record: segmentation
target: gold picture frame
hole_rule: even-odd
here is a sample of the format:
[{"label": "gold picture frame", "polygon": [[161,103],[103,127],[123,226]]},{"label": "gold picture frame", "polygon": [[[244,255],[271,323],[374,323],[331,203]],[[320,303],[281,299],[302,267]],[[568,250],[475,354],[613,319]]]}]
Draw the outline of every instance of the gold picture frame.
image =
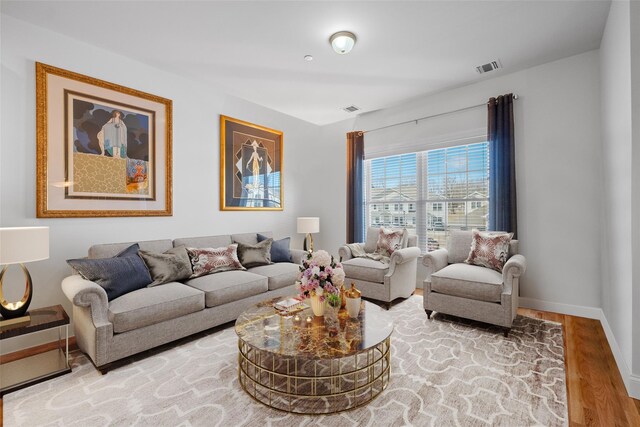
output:
[{"label": "gold picture frame", "polygon": [[36,62],[36,215],[39,218],[166,216],[172,216],[172,100],[49,65]]},{"label": "gold picture frame", "polygon": [[220,120],[220,209],[224,211],[282,211],[284,206],[283,167],[283,132],[230,117],[221,115]]}]

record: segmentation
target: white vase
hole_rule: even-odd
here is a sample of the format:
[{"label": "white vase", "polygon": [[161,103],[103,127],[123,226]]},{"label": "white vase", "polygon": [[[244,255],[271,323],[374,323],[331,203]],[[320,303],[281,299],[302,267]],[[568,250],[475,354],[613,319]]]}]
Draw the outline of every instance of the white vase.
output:
[{"label": "white vase", "polygon": [[315,316],[322,316],[324,315],[325,307],[325,301],[320,299],[322,298],[318,295],[312,295],[310,298],[312,310]]},{"label": "white vase", "polygon": [[347,297],[346,300],[346,309],[350,318],[357,318],[359,314],[360,310],[361,302],[361,297],[355,298],[351,298]]}]

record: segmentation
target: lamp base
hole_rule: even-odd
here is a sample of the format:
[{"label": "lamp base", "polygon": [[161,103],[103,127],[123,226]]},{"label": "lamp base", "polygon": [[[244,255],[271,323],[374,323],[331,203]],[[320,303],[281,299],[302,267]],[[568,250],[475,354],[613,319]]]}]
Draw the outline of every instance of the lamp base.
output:
[{"label": "lamp base", "polygon": [[0,329],[2,329],[20,324],[26,323],[30,323],[31,319],[30,315],[25,315],[27,316],[15,317],[17,318],[6,319],[0,320]]},{"label": "lamp base", "polygon": [[[313,247],[313,239],[311,233],[308,233],[305,237],[304,241],[303,242],[303,249],[304,251],[313,252],[314,248]],[[309,241],[309,245],[308,246],[307,241]]]},{"label": "lamp base", "polygon": [[32,299],[33,289],[31,277],[26,267],[22,264],[20,264],[25,278],[25,291],[23,296],[20,301],[14,302],[8,302],[4,296],[3,287],[3,281],[4,275],[8,267],[6,264],[0,272],[0,314],[4,320],[19,318],[25,315]]}]

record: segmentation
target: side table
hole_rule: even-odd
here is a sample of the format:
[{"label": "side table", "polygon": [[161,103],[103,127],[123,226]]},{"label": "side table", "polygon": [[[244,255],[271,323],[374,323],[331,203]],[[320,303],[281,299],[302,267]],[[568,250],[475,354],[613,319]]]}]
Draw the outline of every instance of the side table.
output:
[{"label": "side table", "polygon": [[[69,361],[69,337],[68,330],[70,321],[67,314],[61,305],[29,310],[30,321],[28,322],[10,325],[0,328],[0,341],[58,327],[58,347],[52,350],[6,363],[0,364],[0,396],[43,381],[71,372]],[[61,330],[64,326],[65,333],[65,349],[61,348]]]}]

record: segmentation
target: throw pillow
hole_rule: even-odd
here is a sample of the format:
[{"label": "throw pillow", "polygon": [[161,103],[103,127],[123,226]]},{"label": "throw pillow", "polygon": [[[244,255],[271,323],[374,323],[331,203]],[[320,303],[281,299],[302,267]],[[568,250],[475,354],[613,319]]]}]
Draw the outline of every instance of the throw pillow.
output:
[{"label": "throw pillow", "polygon": [[138,244],[134,244],[112,258],[88,259],[73,259],[67,260],[67,263],[79,273],[84,279],[92,281],[105,289],[109,301],[132,291],[143,288],[151,283],[152,279],[147,268],[142,260],[138,255],[139,248]]},{"label": "throw pillow", "polygon": [[238,257],[241,263],[245,268],[249,268],[257,266],[271,264],[271,257],[270,253],[273,240],[271,237],[254,245],[249,245],[241,243],[238,243]]},{"label": "throw pillow", "polygon": [[514,233],[501,233],[481,232],[474,229],[473,231],[471,248],[468,256],[465,262],[469,264],[485,267],[501,272],[508,258],[509,246]]},{"label": "throw pillow", "polygon": [[376,252],[383,255],[387,256],[391,256],[394,251],[402,248],[406,233],[406,229],[398,230],[390,229],[382,227],[379,230]]},{"label": "throw pillow", "polygon": [[[289,237],[278,240],[273,240],[270,253],[271,257],[271,262],[275,263],[280,262],[292,262],[292,259],[290,251],[290,237]],[[269,237],[259,234],[257,234],[257,239],[259,243],[265,240],[269,239]]]},{"label": "throw pillow", "polygon": [[192,278],[198,277],[218,272],[233,270],[245,270],[238,258],[237,251],[238,244],[232,244],[226,247],[214,248],[187,248],[193,271]]},{"label": "throw pillow", "polygon": [[148,287],[154,286],[170,282],[182,280],[189,278],[193,273],[190,259],[185,246],[179,246],[162,253],[156,253],[145,251],[139,251],[139,255],[144,261],[154,281]]}]

